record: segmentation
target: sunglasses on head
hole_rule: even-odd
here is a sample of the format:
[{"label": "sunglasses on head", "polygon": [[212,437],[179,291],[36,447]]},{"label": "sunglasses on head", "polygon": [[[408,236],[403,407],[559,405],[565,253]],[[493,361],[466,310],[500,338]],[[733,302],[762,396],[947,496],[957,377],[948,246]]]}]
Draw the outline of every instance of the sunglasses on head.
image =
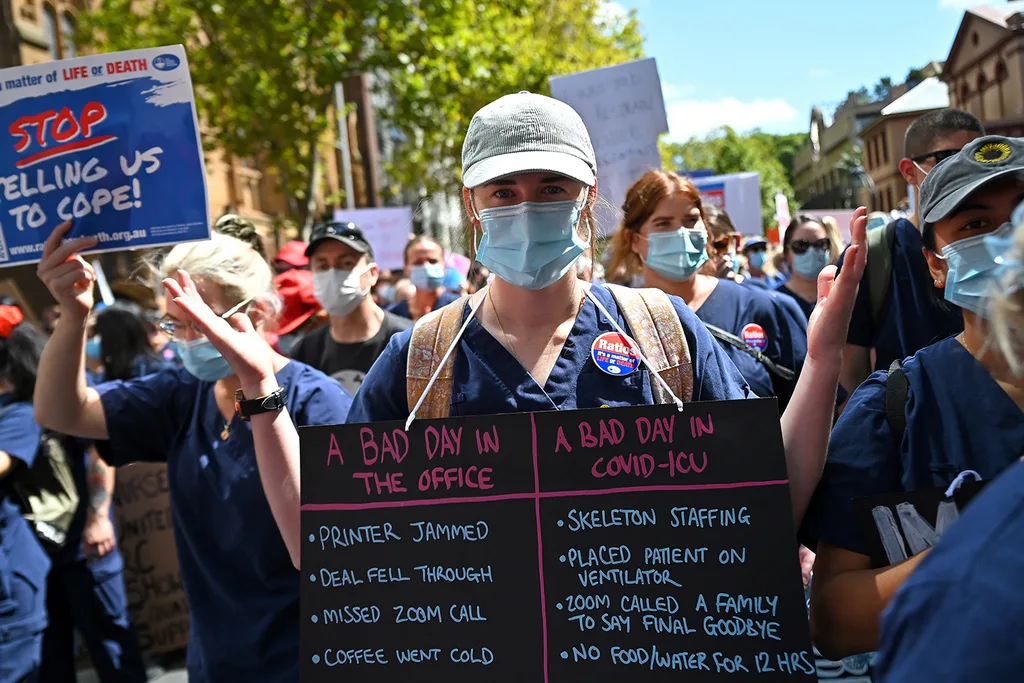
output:
[{"label": "sunglasses on head", "polygon": [[812,247],[820,250],[827,251],[830,246],[830,242],[828,238],[822,238],[822,239],[811,241],[804,239],[798,239],[791,242],[790,247],[795,254],[802,254],[808,251]]},{"label": "sunglasses on head", "polygon": [[911,158],[912,161],[919,163],[923,163],[930,159],[934,159],[936,165],[942,161],[958,153],[961,150],[955,149],[947,149],[930,152]]}]

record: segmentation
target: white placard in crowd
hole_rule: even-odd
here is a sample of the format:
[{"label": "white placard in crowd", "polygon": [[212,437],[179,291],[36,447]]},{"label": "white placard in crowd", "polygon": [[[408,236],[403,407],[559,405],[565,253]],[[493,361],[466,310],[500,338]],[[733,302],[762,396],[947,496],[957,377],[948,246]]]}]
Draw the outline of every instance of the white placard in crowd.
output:
[{"label": "white placard in crowd", "polygon": [[763,234],[759,173],[754,172],[690,178],[700,192],[704,204],[713,204],[727,213],[740,234]]},{"label": "white placard in crowd", "polygon": [[371,208],[336,210],[333,219],[339,222],[352,222],[361,228],[374,249],[377,264],[382,270],[399,269],[404,268],[404,248],[413,231],[413,213],[411,207],[390,207],[386,208]]},{"label": "white placard in crowd", "polygon": [[599,192],[616,210],[597,213],[603,234],[613,232],[618,222],[618,214],[628,188],[648,170],[662,168],[657,139],[660,134],[669,132],[660,80],[655,59],[651,58],[549,79],[552,96],[569,104],[579,113],[587,127],[594,145],[597,159]]}]

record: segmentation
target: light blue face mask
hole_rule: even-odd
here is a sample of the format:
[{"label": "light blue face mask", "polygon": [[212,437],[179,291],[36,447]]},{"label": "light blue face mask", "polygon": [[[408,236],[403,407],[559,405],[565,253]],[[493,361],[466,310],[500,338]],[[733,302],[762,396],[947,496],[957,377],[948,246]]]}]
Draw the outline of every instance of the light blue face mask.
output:
[{"label": "light blue face mask", "polygon": [[101,337],[97,335],[87,340],[85,347],[85,353],[87,358],[91,360],[101,360]]},{"label": "light blue face mask", "polygon": [[941,258],[946,261],[948,268],[944,293],[945,299],[957,307],[987,318],[985,301],[990,292],[991,285],[999,272],[999,265],[989,246],[1009,237],[1013,229],[1011,223],[1005,223],[992,233],[970,237],[947,245],[943,248]]},{"label": "light blue face mask", "polygon": [[810,246],[803,254],[794,253],[792,266],[795,274],[808,280],[816,280],[821,270],[829,264],[830,256],[829,251]]},{"label": "light blue face mask", "polygon": [[446,269],[443,263],[427,263],[413,266],[410,268],[410,280],[418,290],[431,291],[438,289],[443,285]]},{"label": "light blue face mask", "polygon": [[648,253],[644,262],[657,273],[670,280],[678,282],[686,281],[692,278],[700,267],[708,260],[707,245],[708,235],[706,231],[683,228],[673,232],[657,233],[648,236]]},{"label": "light blue face mask", "polygon": [[577,235],[576,227],[581,215],[582,200],[553,202],[525,202],[512,206],[489,208],[480,211],[478,215],[484,234],[477,251],[477,260],[499,278],[515,286],[530,290],[544,289],[560,279],[571,269],[579,257],[589,248],[588,242]]},{"label": "light blue face mask", "polygon": [[185,368],[190,374],[203,381],[214,382],[234,374],[233,370],[217,349],[206,338],[193,341],[178,341],[178,350]]},{"label": "light blue face mask", "polygon": [[762,270],[767,261],[767,252],[760,250],[749,252],[748,261],[750,266],[758,270]]}]

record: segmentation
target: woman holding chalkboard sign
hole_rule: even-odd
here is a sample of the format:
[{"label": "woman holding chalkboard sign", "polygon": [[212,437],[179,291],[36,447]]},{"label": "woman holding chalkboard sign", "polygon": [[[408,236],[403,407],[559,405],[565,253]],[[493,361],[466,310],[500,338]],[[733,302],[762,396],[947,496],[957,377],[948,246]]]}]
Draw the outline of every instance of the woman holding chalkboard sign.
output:
[{"label": "woman holding chalkboard sign", "polygon": [[[215,232],[211,240],[175,246],[163,260],[160,271],[170,298],[160,328],[178,343],[185,366],[87,388],[83,363],[88,316],[93,303],[94,272],[76,251],[96,244],[90,236],[61,243],[70,226],[64,223],[48,239],[37,271],[64,311],[41,360],[34,405],[37,419],[46,426],[92,440],[107,463],[120,466],[139,460],[166,463],[179,563],[190,610],[191,636],[187,664],[190,682],[222,681],[273,682],[298,680],[299,640],[299,488],[298,441],[294,425],[343,423],[351,400],[335,382],[318,371],[275,353],[261,333],[270,331],[278,303],[269,266],[248,244]],[[229,335],[234,346],[222,342]]]},{"label": "woman holding chalkboard sign", "polygon": [[[682,300],[655,290],[632,290],[582,282],[572,266],[596,238],[597,167],[593,146],[580,116],[568,105],[537,94],[519,93],[500,98],[478,111],[471,122],[463,148],[464,203],[477,249],[476,259],[496,277],[490,287],[430,314],[409,331],[395,336],[366,378],[355,399],[349,422],[359,422],[549,410],[564,410],[698,400],[743,399],[753,393],[726,353]],[[820,279],[821,303],[812,322],[804,374],[782,419],[796,519],[800,519],[820,472],[831,421],[843,343],[864,257],[863,210],[853,227],[858,266],[833,282],[834,269],[827,269]]]},{"label": "woman holding chalkboard sign", "polygon": [[812,631],[820,652],[832,659],[877,648],[880,616],[896,592],[929,551],[888,567],[872,568],[868,541],[856,512],[856,499],[876,495],[946,488],[962,471],[972,470],[988,481],[1024,455],[1024,379],[1013,372],[990,338],[986,295],[1000,268],[987,242],[1009,235],[1011,215],[1024,197],[1024,139],[989,136],[972,141],[963,150],[934,166],[922,185],[919,211],[924,251],[937,293],[944,293],[945,303],[962,309],[965,332],[927,347],[888,370],[875,373],[853,393],[833,432],[827,465],[804,522],[802,533],[817,549],[811,604]]}]

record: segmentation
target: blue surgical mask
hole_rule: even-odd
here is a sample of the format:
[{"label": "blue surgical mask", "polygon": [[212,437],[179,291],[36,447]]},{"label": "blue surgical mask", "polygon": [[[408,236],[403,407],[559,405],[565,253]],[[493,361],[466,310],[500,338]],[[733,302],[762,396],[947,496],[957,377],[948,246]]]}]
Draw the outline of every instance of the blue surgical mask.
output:
[{"label": "blue surgical mask", "polygon": [[822,269],[829,265],[830,255],[828,251],[814,247],[810,247],[803,253],[794,253],[793,256],[792,266],[794,273],[803,278],[810,280],[816,280],[818,275]]},{"label": "blue surgical mask", "polygon": [[948,268],[944,293],[945,299],[959,308],[971,311],[986,318],[985,302],[999,268],[989,245],[993,241],[1008,237],[1012,231],[1012,224],[1006,223],[990,234],[973,236],[947,245],[943,248],[941,257],[946,261]]},{"label": "blue surgical mask", "polygon": [[191,374],[202,381],[215,382],[235,373],[217,349],[206,338],[188,342],[178,341],[179,351],[184,367]]},{"label": "blue surgical mask", "polygon": [[432,291],[438,289],[443,285],[446,270],[444,264],[440,263],[426,263],[413,266],[410,270],[410,280],[418,290]]},{"label": "blue surgical mask", "polygon": [[98,335],[88,339],[85,346],[85,354],[88,359],[97,361],[101,359],[101,337]]},{"label": "blue surgical mask", "polygon": [[708,236],[707,231],[683,228],[673,232],[653,234],[647,237],[649,246],[645,264],[667,279],[678,282],[686,281],[692,278],[700,267],[709,259],[706,248]]},{"label": "blue surgical mask", "polygon": [[748,256],[748,261],[750,266],[758,270],[762,270],[767,261],[767,252],[759,250],[750,252]]},{"label": "blue surgical mask", "polygon": [[578,236],[576,228],[581,216],[582,200],[553,202],[524,202],[517,205],[484,209],[479,212],[479,218],[484,234],[477,251],[477,260],[498,277],[520,288],[531,290],[544,289],[562,278],[589,247],[587,241]]}]

